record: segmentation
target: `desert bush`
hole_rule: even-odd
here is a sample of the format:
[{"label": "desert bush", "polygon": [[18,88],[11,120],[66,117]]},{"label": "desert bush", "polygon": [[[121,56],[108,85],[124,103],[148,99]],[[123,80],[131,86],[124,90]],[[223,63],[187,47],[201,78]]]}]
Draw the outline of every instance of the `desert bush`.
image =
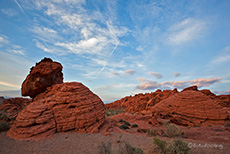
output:
[{"label": "desert bush", "polygon": [[121,123],[125,121],[122,119],[119,120],[120,124]]},{"label": "desert bush", "polygon": [[155,129],[148,129],[147,132],[147,136],[152,136],[150,137],[154,136],[157,136],[157,130]]},{"label": "desert bush", "polygon": [[4,131],[8,131],[6,130],[10,129],[10,124],[4,121],[3,121],[1,122],[0,123],[0,132]]},{"label": "desert bush", "polygon": [[166,136],[172,138],[179,136],[184,137],[184,133],[183,130],[174,125],[168,123],[164,123],[164,125],[165,131],[164,131]]},{"label": "desert bush", "polygon": [[225,125],[225,127],[230,127],[230,123],[227,122]]},{"label": "desert bush", "polygon": [[161,153],[166,154],[168,149],[167,146],[167,142],[158,138],[153,138],[154,142],[154,143],[156,146],[154,149],[155,152],[157,152]]},{"label": "desert bush", "polygon": [[110,144],[110,142],[106,144],[103,142],[99,145],[98,146],[98,154],[112,154],[111,142]]},{"label": "desert bush", "polygon": [[117,152],[117,154],[145,154],[143,150],[139,148],[134,147],[130,144],[128,142],[124,142],[124,144],[120,146]]},{"label": "desert bush", "polygon": [[154,138],[154,143],[156,146],[154,150],[157,152],[164,154],[188,154],[190,149],[191,148],[189,148],[187,143],[179,139],[174,140],[173,143],[169,144],[165,141],[158,138]]},{"label": "desert bush", "polygon": [[124,120],[124,124],[128,126],[131,126],[129,122],[125,121]]},{"label": "desert bush", "polygon": [[139,126],[136,124],[132,124],[131,126],[132,128],[137,127]]},{"label": "desert bush", "polygon": [[106,109],[106,116],[109,117],[120,113],[124,113],[125,111],[120,109],[116,110],[112,109],[108,109],[107,111]]},{"label": "desert bush", "polygon": [[169,153],[172,154],[188,154],[190,149],[191,148],[189,148],[187,143],[179,139],[177,139],[172,142],[174,143],[170,145],[168,149],[169,149]]},{"label": "desert bush", "polygon": [[118,127],[123,130],[129,129],[129,126],[128,126],[124,124]]}]

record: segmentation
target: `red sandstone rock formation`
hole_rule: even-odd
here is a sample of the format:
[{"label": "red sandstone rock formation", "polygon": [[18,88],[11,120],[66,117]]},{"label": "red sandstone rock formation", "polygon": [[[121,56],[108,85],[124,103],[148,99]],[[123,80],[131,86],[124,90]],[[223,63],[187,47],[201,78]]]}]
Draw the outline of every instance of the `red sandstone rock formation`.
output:
[{"label": "red sandstone rock formation", "polygon": [[11,128],[7,133],[8,136],[15,139],[35,139],[44,138],[57,132],[61,132],[73,130],[80,133],[96,133],[105,120],[105,107],[101,99],[82,84],[77,82],[68,82],[70,83],[57,84],[47,88],[47,90],[36,97],[33,102],[24,108],[18,115],[15,122]]},{"label": "red sandstone rock formation", "polygon": [[218,101],[221,106],[230,108],[230,94],[226,95],[222,95],[216,96],[216,100]]},{"label": "red sandstone rock formation", "polygon": [[4,110],[5,114],[9,115],[8,116],[13,118],[17,117],[18,113],[26,106],[31,102],[31,99],[25,98],[11,98],[9,99],[5,99],[3,100],[3,104],[0,105],[0,110]]},{"label": "red sandstone rock formation", "polygon": [[126,112],[139,112],[147,110],[150,110],[150,107],[153,106],[162,100],[171,96],[179,92],[175,89],[173,90],[162,90],[164,91],[158,90],[155,92],[144,94],[137,94],[134,96],[128,96],[126,97],[109,104],[106,104],[107,109],[126,109]]},{"label": "red sandstone rock formation", "polygon": [[205,125],[212,123],[217,124],[224,124],[225,122],[230,120],[230,114],[229,109],[221,107],[218,102],[206,95],[201,92],[192,90],[186,90],[182,92],[174,95],[164,100],[152,107],[153,116],[159,117],[162,118],[167,118],[171,120],[173,122],[180,125],[192,126],[196,126]]},{"label": "red sandstone rock formation", "polygon": [[57,62],[53,62],[50,58],[45,58],[38,63],[36,63],[36,66],[31,68],[30,74],[27,76],[23,83],[21,88],[21,92],[22,96],[29,96],[33,98],[40,93],[44,92],[45,91],[47,87],[51,86],[54,84],[58,84],[63,83],[62,65],[61,64]]},{"label": "red sandstone rock formation", "polygon": [[198,91],[198,87],[196,86],[189,86],[191,87],[184,88],[181,92],[189,90]]}]

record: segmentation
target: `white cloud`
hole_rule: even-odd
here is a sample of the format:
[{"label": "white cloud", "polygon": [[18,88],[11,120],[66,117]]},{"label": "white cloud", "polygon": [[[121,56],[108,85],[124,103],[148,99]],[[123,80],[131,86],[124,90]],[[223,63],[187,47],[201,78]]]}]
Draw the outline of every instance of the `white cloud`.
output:
[{"label": "white cloud", "polygon": [[163,75],[159,73],[155,72],[150,72],[148,73],[157,79],[159,79],[163,78]]},{"label": "white cloud", "polygon": [[142,83],[135,87],[138,89],[145,90],[151,90],[159,88],[167,89],[170,88],[175,88],[184,89],[184,88],[192,85],[196,85],[201,88],[202,87],[207,87],[213,84],[218,83],[224,78],[201,78],[192,80],[182,81],[167,81],[159,83],[159,82],[147,80],[148,79],[142,79],[138,78],[138,80],[142,82]]},{"label": "white cloud", "polygon": [[4,44],[8,44],[9,42],[8,37],[4,35],[0,34],[0,47]]},{"label": "white cloud", "polygon": [[202,33],[205,28],[205,23],[204,21],[191,18],[188,18],[176,24],[169,28],[169,35],[167,40],[167,44],[168,42],[173,45],[183,45],[183,44],[194,40],[200,37],[203,33]]},{"label": "white cloud", "polygon": [[136,71],[132,69],[129,69],[125,71],[124,72],[129,75],[133,75],[137,72]]},{"label": "white cloud", "polygon": [[226,46],[228,47],[225,47],[221,54],[216,57],[214,57],[216,58],[212,60],[211,63],[216,65],[225,63],[229,63],[230,61],[230,46]]},{"label": "white cloud", "polygon": [[[32,31],[36,34],[36,46],[46,52],[64,54],[75,54],[82,58],[86,62],[85,67],[90,68],[92,61],[96,64],[93,72],[98,71],[93,77],[97,77],[100,73],[104,71],[106,67],[112,63],[110,58],[116,50],[118,46],[124,45],[124,43],[120,41],[120,37],[122,37],[128,33],[129,31],[127,27],[120,26],[118,23],[114,22],[116,17],[116,11],[114,11],[115,7],[111,7],[116,3],[109,3],[105,6],[106,8],[102,13],[100,9],[97,8],[97,2],[94,1],[95,9],[88,10],[84,4],[87,3],[83,0],[53,0],[49,1],[41,0],[42,1],[29,2],[28,0],[27,4],[30,4],[34,8],[43,11],[45,15],[49,17],[49,20],[53,21],[53,23],[48,23],[46,27],[42,26],[33,27]],[[86,71],[86,76],[93,75],[93,73]],[[94,60],[97,59],[104,62],[103,65]],[[50,25],[55,28],[54,30]]]},{"label": "white cloud", "polygon": [[37,26],[32,29],[31,30],[35,35],[35,37],[43,41],[49,42],[51,43],[56,41],[57,40],[61,39],[61,38],[55,30],[47,27],[41,26]]},{"label": "white cloud", "polygon": [[22,50],[11,50],[9,51],[16,54],[25,55],[24,51]]}]

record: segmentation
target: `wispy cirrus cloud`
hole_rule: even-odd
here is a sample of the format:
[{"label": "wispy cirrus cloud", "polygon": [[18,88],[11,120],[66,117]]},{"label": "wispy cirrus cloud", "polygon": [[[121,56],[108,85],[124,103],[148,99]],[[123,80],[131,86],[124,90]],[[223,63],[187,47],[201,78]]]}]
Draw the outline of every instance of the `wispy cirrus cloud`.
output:
[{"label": "wispy cirrus cloud", "polygon": [[4,35],[0,34],[0,47],[4,45],[4,44],[8,44],[9,42],[8,37]]},{"label": "wispy cirrus cloud", "polygon": [[194,40],[198,38],[203,35],[203,30],[204,30],[206,26],[205,21],[193,18],[189,18],[182,20],[183,21],[177,23],[170,27],[168,33],[169,33],[167,41],[167,43],[174,45],[182,45],[186,43]]},{"label": "wispy cirrus cloud", "polygon": [[25,55],[25,52],[21,46],[17,45],[15,45],[12,43],[11,42],[7,36],[0,34],[0,48],[4,46],[7,46],[8,49],[6,50],[10,53],[21,55]]},{"label": "wispy cirrus cloud", "polygon": [[221,54],[214,58],[211,62],[211,64],[217,65],[226,63],[230,63],[230,46],[228,46],[224,48],[222,52],[221,50]]},{"label": "wispy cirrus cloud", "polygon": [[142,83],[137,86],[136,85],[136,89],[147,90],[151,90],[159,88],[161,89],[176,88],[182,89],[189,86],[193,85],[197,85],[199,88],[203,87],[207,87],[213,84],[218,83],[224,78],[219,77],[221,78],[201,78],[192,80],[182,81],[167,81],[159,83],[159,82],[147,80],[148,79],[142,79],[138,78],[138,80],[142,82]]},{"label": "wispy cirrus cloud", "polygon": [[[36,46],[41,49],[45,52],[56,54],[74,54],[78,56],[82,57],[82,61],[88,62],[90,58],[91,59],[97,59],[101,61],[105,61],[103,65],[99,64],[94,66],[94,70],[98,71],[93,75],[92,72],[86,72],[87,75],[91,74],[96,78],[99,75],[104,71],[108,64],[109,59],[117,49],[118,46],[122,46],[126,45],[119,39],[128,33],[129,29],[114,22],[116,19],[116,6],[116,2],[110,3],[103,5],[98,2],[94,3],[95,8],[90,10],[89,11],[85,5],[87,2],[83,0],[71,1],[73,0],[56,0],[46,1],[42,0],[40,1],[32,1],[34,2],[27,1],[27,4],[38,10],[43,10],[44,14],[50,18],[53,22],[51,27],[47,22],[47,27],[41,26],[38,22],[36,25],[31,31],[35,34],[36,40]],[[98,4],[103,6],[104,10],[97,7]],[[86,63],[85,67],[89,67],[90,63]],[[51,28],[55,26],[55,29]]]}]

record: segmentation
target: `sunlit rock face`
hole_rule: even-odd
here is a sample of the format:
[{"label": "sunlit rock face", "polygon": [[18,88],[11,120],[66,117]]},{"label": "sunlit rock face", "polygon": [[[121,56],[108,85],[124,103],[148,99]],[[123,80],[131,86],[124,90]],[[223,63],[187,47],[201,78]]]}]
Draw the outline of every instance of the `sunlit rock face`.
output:
[{"label": "sunlit rock face", "polygon": [[36,63],[35,67],[32,67],[30,72],[22,84],[21,91],[22,96],[29,96],[33,98],[37,95],[45,91],[47,87],[57,84],[63,83],[62,65],[60,63],[56,62],[49,58],[44,58],[38,63]]},{"label": "sunlit rock face", "polygon": [[7,133],[8,136],[15,139],[42,139],[52,135],[57,132],[74,131],[80,133],[93,133],[98,132],[98,130],[105,120],[105,106],[101,99],[96,95],[88,88],[81,83],[77,82],[71,82],[63,83],[62,71],[62,67],[60,63],[54,62],[50,58],[45,58],[35,66],[25,80],[22,85],[22,94],[33,97],[33,102],[32,102],[19,112],[15,121],[10,129]]},{"label": "sunlit rock face", "polygon": [[153,116],[157,117],[170,119],[173,122],[180,125],[191,126],[196,126],[214,124],[224,124],[225,122],[230,120],[229,116],[229,109],[227,108],[222,107],[215,99],[212,99],[208,96],[203,93],[203,91],[201,92],[194,90],[186,90],[182,92],[181,92],[161,101],[161,102],[152,107],[152,110]]},{"label": "sunlit rock face", "polygon": [[126,112],[141,112],[145,111],[150,110],[151,107],[158,103],[162,100],[167,98],[179,92],[177,90],[176,88],[173,90],[162,90],[164,91],[158,90],[155,92],[144,94],[137,94],[134,96],[128,96],[114,102],[109,104],[105,104],[108,109],[119,109],[123,108],[126,109]]}]

